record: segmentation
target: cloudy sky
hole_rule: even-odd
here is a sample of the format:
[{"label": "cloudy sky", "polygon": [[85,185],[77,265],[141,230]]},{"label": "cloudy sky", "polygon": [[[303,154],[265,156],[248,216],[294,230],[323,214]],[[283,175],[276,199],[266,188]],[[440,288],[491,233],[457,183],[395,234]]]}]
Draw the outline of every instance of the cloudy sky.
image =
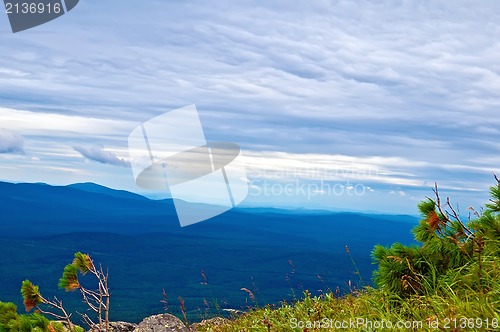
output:
[{"label": "cloudy sky", "polygon": [[[479,206],[488,199],[488,188],[493,182],[492,172],[500,172],[500,2],[496,1],[335,1],[154,1],[84,0],[68,14],[42,26],[13,35],[6,14],[0,16],[0,180],[15,182],[44,182],[56,185],[90,181],[116,188],[145,193],[134,184],[127,144],[128,135],[141,123],[169,111],[195,103],[208,141],[231,141],[241,145],[251,192],[244,204],[347,210],[416,213],[416,202],[432,193],[433,182],[438,182],[444,195],[451,195],[464,211],[468,205]],[[148,195],[169,195],[149,190]]]}]

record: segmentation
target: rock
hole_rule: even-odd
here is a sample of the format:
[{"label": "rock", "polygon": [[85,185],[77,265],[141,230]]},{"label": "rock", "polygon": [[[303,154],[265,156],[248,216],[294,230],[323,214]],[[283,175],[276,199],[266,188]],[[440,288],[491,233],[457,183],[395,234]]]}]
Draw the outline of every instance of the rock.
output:
[{"label": "rock", "polygon": [[[125,322],[117,321],[119,322],[110,322],[110,327],[108,332],[131,332],[135,330],[137,326],[137,324],[136,324]],[[98,326],[95,327],[89,330],[89,332],[98,332],[99,330]]]},{"label": "rock", "polygon": [[141,322],[138,325],[133,332],[190,332],[191,330],[185,326],[181,320],[175,316],[168,314],[162,314],[158,315],[152,316],[146,318]]},{"label": "rock", "polygon": [[219,317],[215,317],[210,319],[209,319],[201,321],[202,322],[192,324],[191,327],[193,331],[196,331],[197,329],[198,328],[210,326],[210,327],[215,326],[221,326],[226,325],[230,323],[230,320],[226,318]]},{"label": "rock", "polygon": [[111,322],[110,325],[110,331],[108,332],[130,332],[134,331],[137,326],[137,324],[130,323],[126,322]]}]

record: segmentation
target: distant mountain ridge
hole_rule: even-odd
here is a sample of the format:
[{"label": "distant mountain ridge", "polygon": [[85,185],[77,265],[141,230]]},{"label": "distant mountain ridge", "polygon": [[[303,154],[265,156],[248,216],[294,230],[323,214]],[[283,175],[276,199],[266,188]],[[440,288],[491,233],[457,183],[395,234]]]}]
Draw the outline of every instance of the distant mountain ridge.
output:
[{"label": "distant mountain ridge", "polygon": [[66,187],[70,188],[74,188],[83,191],[100,194],[104,194],[112,197],[130,199],[149,199],[141,195],[130,192],[129,191],[113,189],[100,185],[90,182],[85,183],[79,183],[71,184]]},{"label": "distant mountain ridge", "polygon": [[128,216],[134,216],[140,218],[146,215],[163,214],[173,225],[175,220],[175,210],[171,201],[156,202],[139,195],[123,191],[118,191],[92,184],[79,184],[67,186],[55,186],[23,183],[17,184],[0,182],[0,214],[3,218],[0,222],[0,233],[7,235],[17,235],[21,232],[26,235],[32,234],[36,235],[73,232],[92,229],[96,231],[113,231],[116,224],[127,224],[126,220]]},{"label": "distant mountain ridge", "polygon": [[[39,183],[34,184],[24,183],[14,184],[0,181],[0,213],[3,221],[0,221],[0,232],[4,234],[18,230],[14,225],[21,226],[23,234],[27,235],[32,231],[35,235],[52,234],[49,229],[57,229],[58,233],[84,231],[88,230],[129,234],[144,233],[154,231],[179,232],[179,226],[174,205],[172,199],[154,200],[128,191],[112,189],[92,183],[78,183],[65,186],[55,186]],[[271,220],[277,221],[286,218],[296,222],[308,218],[322,220],[326,219],[355,218],[384,222],[391,220],[415,222],[415,218],[409,216],[355,213],[351,212],[331,212],[323,210],[287,210],[271,208],[243,208],[239,207],[209,221],[188,227],[195,230],[208,228],[207,224],[216,224],[218,228],[233,227],[227,223],[230,218],[238,220],[252,218]],[[296,225],[291,221],[288,226]],[[124,226],[117,229],[117,225]],[[255,222],[251,226],[257,226]]]}]

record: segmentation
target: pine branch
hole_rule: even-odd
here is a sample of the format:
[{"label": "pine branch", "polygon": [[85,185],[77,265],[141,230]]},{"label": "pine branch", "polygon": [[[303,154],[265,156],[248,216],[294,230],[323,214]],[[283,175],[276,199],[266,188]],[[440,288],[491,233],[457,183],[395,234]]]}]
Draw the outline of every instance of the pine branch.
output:
[{"label": "pine branch", "polygon": [[49,311],[46,311],[42,310],[38,305],[37,308],[40,312],[40,313],[50,315],[56,318],[61,320],[65,320],[68,325],[68,327],[70,331],[74,331],[74,325],[71,320],[71,314],[68,314],[64,308],[63,305],[62,301],[58,300],[57,297],[54,297],[54,300],[51,301],[43,298],[43,303],[61,311],[63,315],[59,315]]},{"label": "pine branch", "polygon": [[[441,200],[439,192],[437,183],[435,183],[435,187],[433,190],[435,194],[436,198],[436,205],[441,215],[445,218],[445,222],[446,226],[450,226],[448,225],[452,223],[449,212],[445,211],[443,211],[441,204]],[[468,228],[467,228],[461,220],[457,212],[453,207],[450,202],[450,200],[448,196],[446,200],[447,205],[452,211],[452,217],[459,223],[463,230],[467,232],[471,235],[474,233]]]},{"label": "pine branch", "polygon": [[98,325],[94,322],[92,320],[87,314],[83,314],[78,312],[82,318],[86,325],[87,324],[90,328],[90,330],[92,330],[94,326]]},{"label": "pine branch", "polygon": [[467,227],[465,225],[460,218],[458,213],[453,207],[451,204],[450,199],[451,198],[447,197],[447,204],[450,209],[451,209],[453,216],[453,217],[461,226],[463,230],[467,232],[471,235],[474,233]]}]

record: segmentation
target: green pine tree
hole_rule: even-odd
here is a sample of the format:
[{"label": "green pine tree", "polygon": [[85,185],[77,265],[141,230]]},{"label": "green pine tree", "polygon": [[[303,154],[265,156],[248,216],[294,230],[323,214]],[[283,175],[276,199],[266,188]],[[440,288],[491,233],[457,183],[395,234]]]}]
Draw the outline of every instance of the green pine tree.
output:
[{"label": "green pine tree", "polygon": [[472,213],[467,222],[463,222],[462,218],[447,198],[443,204],[436,185],[435,190],[435,199],[429,198],[418,205],[422,218],[419,224],[413,230],[415,239],[422,245],[407,246],[397,243],[390,247],[376,246],[372,254],[373,258],[379,266],[374,275],[375,284],[380,288],[403,298],[413,295],[426,295],[431,294],[460,280],[461,286],[485,293],[489,292],[494,282],[490,277],[498,274],[500,258],[500,180],[495,176],[497,184],[490,189],[492,198],[481,213],[471,208]]}]

